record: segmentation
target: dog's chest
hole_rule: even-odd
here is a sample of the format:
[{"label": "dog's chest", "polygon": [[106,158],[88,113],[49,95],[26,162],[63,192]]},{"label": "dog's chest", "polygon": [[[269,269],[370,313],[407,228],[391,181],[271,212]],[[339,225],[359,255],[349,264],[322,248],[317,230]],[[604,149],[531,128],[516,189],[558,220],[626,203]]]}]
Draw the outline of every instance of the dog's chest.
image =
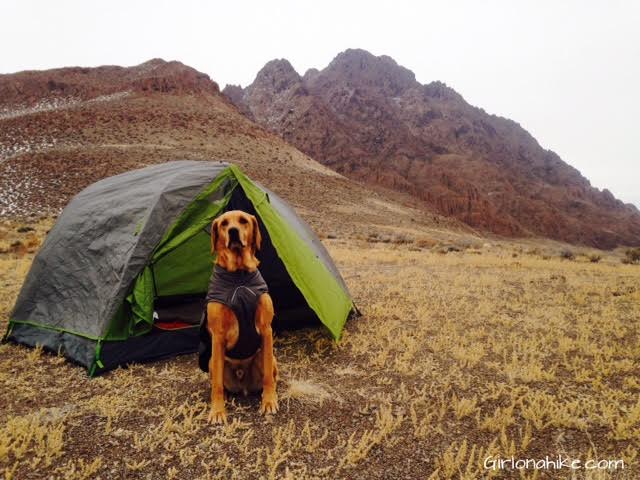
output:
[{"label": "dog's chest", "polygon": [[229,272],[216,265],[212,275],[207,296],[207,302],[219,302],[230,308],[235,315],[238,325],[238,331],[237,340],[232,348],[226,352],[227,357],[241,359],[250,357],[260,348],[261,338],[256,329],[255,318],[260,295],[268,292],[267,286],[259,271],[251,272],[242,271],[236,272]]}]

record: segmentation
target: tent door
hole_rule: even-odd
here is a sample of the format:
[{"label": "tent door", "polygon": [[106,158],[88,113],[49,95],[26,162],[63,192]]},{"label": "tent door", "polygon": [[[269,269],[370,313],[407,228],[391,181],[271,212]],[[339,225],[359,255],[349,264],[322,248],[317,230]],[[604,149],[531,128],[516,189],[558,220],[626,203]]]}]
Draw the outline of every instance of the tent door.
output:
[{"label": "tent door", "polygon": [[304,297],[289,275],[282,261],[279,257],[272,243],[267,230],[264,226],[254,207],[241,188],[237,188],[233,193],[224,211],[235,210],[242,210],[257,217],[262,237],[262,248],[256,255],[260,261],[259,269],[268,286],[274,304],[275,316],[272,326],[276,332],[286,330],[321,325],[320,321],[316,314],[308,305]]}]

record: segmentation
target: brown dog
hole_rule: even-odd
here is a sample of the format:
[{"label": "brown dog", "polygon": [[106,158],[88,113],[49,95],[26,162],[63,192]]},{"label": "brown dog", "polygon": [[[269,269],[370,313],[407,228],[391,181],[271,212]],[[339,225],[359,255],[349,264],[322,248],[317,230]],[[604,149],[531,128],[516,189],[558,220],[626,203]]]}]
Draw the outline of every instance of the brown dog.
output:
[{"label": "brown dog", "polygon": [[276,387],[277,367],[273,352],[273,338],[271,325],[274,314],[273,304],[263,279],[257,269],[259,262],[255,255],[261,244],[261,236],[256,218],[246,212],[236,210],[225,213],[213,221],[211,229],[211,251],[218,254],[207,299],[207,327],[212,343],[212,353],[208,364],[211,383],[211,411],[208,420],[215,423],[226,421],[224,390],[234,393],[256,393],[262,390],[261,413],[275,413],[278,409]]}]

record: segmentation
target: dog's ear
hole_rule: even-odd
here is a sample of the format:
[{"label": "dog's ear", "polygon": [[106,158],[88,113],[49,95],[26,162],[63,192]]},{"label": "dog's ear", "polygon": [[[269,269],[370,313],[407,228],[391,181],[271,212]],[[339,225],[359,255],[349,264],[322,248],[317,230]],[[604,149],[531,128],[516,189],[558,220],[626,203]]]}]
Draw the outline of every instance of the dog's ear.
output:
[{"label": "dog's ear", "polygon": [[251,219],[253,227],[253,246],[255,251],[260,250],[261,246],[262,239],[261,234],[256,217],[252,215],[251,214]]},{"label": "dog's ear", "polygon": [[212,222],[211,227],[211,256],[212,254],[213,256],[216,251],[216,247],[218,236],[218,219],[216,219]]}]

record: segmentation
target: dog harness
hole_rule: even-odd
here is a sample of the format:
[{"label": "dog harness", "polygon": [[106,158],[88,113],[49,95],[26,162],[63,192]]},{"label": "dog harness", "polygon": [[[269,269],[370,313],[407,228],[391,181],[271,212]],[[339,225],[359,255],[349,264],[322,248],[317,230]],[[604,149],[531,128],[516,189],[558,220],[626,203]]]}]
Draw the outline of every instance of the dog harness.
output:
[{"label": "dog harness", "polygon": [[[261,346],[262,340],[255,327],[255,315],[260,295],[268,292],[268,287],[259,271],[250,272],[243,270],[230,272],[215,264],[206,297],[206,304],[213,302],[221,303],[232,309],[238,321],[239,329],[239,334],[237,342],[231,350],[224,352],[227,357],[235,359],[245,359],[254,355]],[[211,341],[207,325],[206,305],[200,325],[200,366],[204,371],[208,371],[208,363],[211,353]],[[204,369],[203,361],[206,361],[206,369]]]}]

